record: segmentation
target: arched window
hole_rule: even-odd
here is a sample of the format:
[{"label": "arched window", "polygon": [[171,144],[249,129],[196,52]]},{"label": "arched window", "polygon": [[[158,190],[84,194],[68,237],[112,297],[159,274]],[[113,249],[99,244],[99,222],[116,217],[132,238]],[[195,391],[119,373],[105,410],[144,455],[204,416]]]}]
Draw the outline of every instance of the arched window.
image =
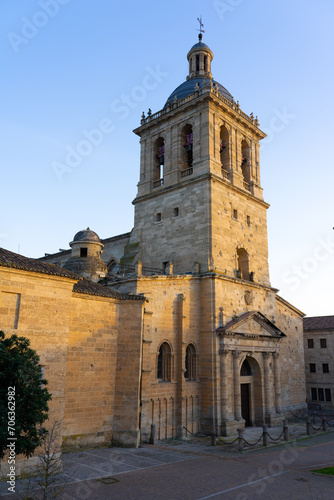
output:
[{"label": "arched window", "polygon": [[225,126],[221,126],[220,131],[220,143],[219,145],[220,149],[219,151],[220,155],[221,167],[221,171],[223,178],[228,179],[229,177],[229,166],[230,162],[229,157],[229,137],[227,128]]},{"label": "arched window", "polygon": [[238,249],[237,250],[237,266],[238,277],[245,280],[249,280],[249,256],[247,252],[244,248],[240,248]]},{"label": "arched window", "polygon": [[189,344],[186,349],[185,364],[185,370],[184,375],[186,379],[191,380],[195,380],[196,378],[197,373],[196,352],[195,346],[193,344]]},{"label": "arched window", "polygon": [[243,376],[252,376],[252,370],[250,364],[247,359],[245,359],[241,367],[240,375]]},{"label": "arched window", "polygon": [[244,180],[244,188],[248,190],[250,189],[250,148],[247,142],[248,141],[243,140],[241,144],[242,159],[241,166],[243,176]]},{"label": "arched window", "polygon": [[168,343],[165,342],[160,345],[157,363],[157,378],[164,381],[171,381],[171,349]]},{"label": "arched window", "polygon": [[181,174],[181,178],[192,174],[193,172],[193,131],[191,125],[188,124],[183,127],[181,134],[181,139],[182,149],[181,153],[182,155]]},{"label": "arched window", "polygon": [[163,168],[164,170],[165,154],[165,145],[163,137],[159,137],[154,144],[154,161],[153,182],[154,187],[157,187],[163,185],[164,179],[164,173]]},{"label": "arched window", "polygon": [[108,270],[108,274],[117,274],[119,271],[119,265],[117,263],[115,259],[111,259],[107,265]]}]

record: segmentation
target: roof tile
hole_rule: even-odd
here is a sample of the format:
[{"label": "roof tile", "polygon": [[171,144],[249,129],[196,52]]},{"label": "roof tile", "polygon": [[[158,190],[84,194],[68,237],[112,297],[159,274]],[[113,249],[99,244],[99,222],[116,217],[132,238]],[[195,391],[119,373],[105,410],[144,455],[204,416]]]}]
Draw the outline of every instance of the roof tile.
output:
[{"label": "roof tile", "polygon": [[73,273],[53,264],[47,263],[42,262],[36,259],[30,258],[17,254],[5,249],[0,248],[0,266],[5,267],[18,269],[33,272],[68,278],[75,279],[81,279]]},{"label": "roof tile", "polygon": [[316,317],[305,317],[303,320],[304,331],[307,330],[327,330],[334,329],[334,316],[320,316]]}]

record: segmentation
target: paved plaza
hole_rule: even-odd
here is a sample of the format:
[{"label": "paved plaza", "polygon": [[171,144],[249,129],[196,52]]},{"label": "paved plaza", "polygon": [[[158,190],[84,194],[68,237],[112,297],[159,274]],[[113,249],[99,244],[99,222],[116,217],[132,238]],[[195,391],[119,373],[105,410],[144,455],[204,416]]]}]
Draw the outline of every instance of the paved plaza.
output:
[{"label": "paved plaza", "polygon": [[[196,439],[192,438],[187,442],[171,441],[161,442],[156,446],[144,445],[138,449],[120,448],[104,448],[64,454],[64,476],[68,481],[66,488],[58,498],[62,500],[95,500],[168,499],[203,500],[211,498],[229,500],[309,500],[332,500],[334,496],[334,477],[316,475],[311,471],[317,468],[334,464],[334,432],[319,434],[306,438],[301,435],[306,432],[301,424],[290,425],[290,436],[299,440],[263,448],[260,441],[256,447],[245,447],[243,453],[238,452],[237,443],[230,445],[219,443],[215,446],[210,446],[210,438]],[[252,443],[261,435],[261,428],[246,429],[245,438]],[[8,494],[6,483],[2,482],[0,486],[0,495],[3,500],[20,498],[18,494]],[[279,436],[280,428],[269,429],[271,437]],[[17,481],[17,492],[23,492],[21,483]]]}]

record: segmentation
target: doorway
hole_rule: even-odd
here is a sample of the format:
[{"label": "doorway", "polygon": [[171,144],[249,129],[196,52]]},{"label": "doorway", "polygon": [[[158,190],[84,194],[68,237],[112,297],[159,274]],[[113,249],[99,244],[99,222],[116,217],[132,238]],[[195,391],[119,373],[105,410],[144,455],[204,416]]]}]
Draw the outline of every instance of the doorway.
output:
[{"label": "doorway", "polygon": [[242,383],[241,386],[241,411],[242,417],[245,421],[245,426],[249,427],[251,425],[250,408],[250,384],[248,383]]}]

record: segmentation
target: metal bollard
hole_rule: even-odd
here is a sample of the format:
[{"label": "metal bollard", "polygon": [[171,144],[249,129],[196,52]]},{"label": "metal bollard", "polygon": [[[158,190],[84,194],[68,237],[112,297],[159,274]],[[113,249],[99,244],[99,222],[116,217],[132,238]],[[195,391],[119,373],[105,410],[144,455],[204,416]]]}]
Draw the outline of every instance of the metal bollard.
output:
[{"label": "metal bollard", "polygon": [[327,431],[327,421],[324,419],[322,419],[322,429],[323,431]]},{"label": "metal bollard", "polygon": [[211,430],[211,446],[216,446],[216,436],[217,438],[216,434],[215,427],[216,426],[212,425]]},{"label": "metal bollard", "polygon": [[285,418],[283,421],[283,437],[285,441],[288,441],[289,439],[289,433],[288,422]]},{"label": "metal bollard", "polygon": [[153,424],[151,426],[151,432],[149,440],[149,444],[156,445],[157,441],[157,435],[156,426],[157,425]]},{"label": "metal bollard", "polygon": [[263,446],[267,447],[268,445],[268,438],[267,425],[265,424],[263,424]]},{"label": "metal bollard", "polygon": [[238,435],[238,451],[241,452],[243,451],[243,429],[237,429]]},{"label": "metal bollard", "polygon": [[307,416],[306,421],[306,431],[307,435],[311,435],[311,420],[310,416]]}]

